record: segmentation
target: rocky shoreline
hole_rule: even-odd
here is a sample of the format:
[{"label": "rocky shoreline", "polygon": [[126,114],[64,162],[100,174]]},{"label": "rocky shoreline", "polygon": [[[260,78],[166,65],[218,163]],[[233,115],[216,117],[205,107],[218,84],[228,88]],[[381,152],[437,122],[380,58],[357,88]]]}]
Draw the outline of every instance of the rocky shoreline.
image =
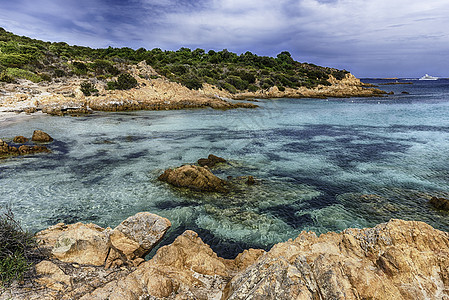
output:
[{"label": "rocky shoreline", "polygon": [[105,84],[97,79],[93,79],[95,88],[99,92],[94,96],[85,96],[80,89],[80,83],[87,79],[81,77],[61,78],[51,82],[32,83],[31,81],[22,79],[15,83],[1,83],[0,96],[0,112],[33,113],[39,111],[53,115],[72,115],[87,114],[93,111],[120,111],[143,110],[166,110],[200,108],[227,109],[240,108],[257,108],[255,104],[248,102],[232,102],[227,99],[246,100],[257,98],[287,98],[368,97],[382,96],[386,92],[369,87],[349,73],[340,81],[331,76],[329,80],[330,86],[319,86],[311,89],[303,87],[297,89],[287,88],[281,91],[275,86],[267,90],[262,90],[232,94],[224,90],[208,84],[204,84],[201,90],[191,90],[160,75],[143,61],[127,70],[138,82],[138,86],[129,90],[107,90]]},{"label": "rocky shoreline", "polygon": [[114,229],[80,223],[69,225],[60,223],[36,234],[48,258],[37,264],[32,282],[17,283],[0,294],[0,299],[322,299],[444,299],[449,297],[449,234],[435,229],[423,222],[394,220],[367,229],[347,229],[340,233],[331,232],[318,236],[312,232],[302,232],[296,239],[274,245],[271,250],[249,249],[242,252],[234,259],[221,259],[195,232],[187,230],[171,244],[160,248],[152,259],[145,261],[143,257],[160,241],[170,226],[169,220],[147,212],[142,212],[128,218]]}]

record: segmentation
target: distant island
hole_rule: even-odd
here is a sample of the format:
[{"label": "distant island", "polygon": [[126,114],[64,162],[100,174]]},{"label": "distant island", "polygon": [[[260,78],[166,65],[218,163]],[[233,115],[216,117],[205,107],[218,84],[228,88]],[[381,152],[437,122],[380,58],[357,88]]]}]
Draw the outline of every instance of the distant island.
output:
[{"label": "distant island", "polygon": [[313,97],[317,98],[363,96],[377,96],[385,92],[377,89],[370,89],[347,71],[295,61],[287,51],[280,52],[276,58],[258,55],[248,52],[238,55],[225,49],[221,51],[182,48],[176,51],[164,51],[158,48],[148,50],[141,48],[135,50],[127,47],[96,49],[79,46],[71,46],[63,42],[47,42],[16,35],[0,28],[0,84],[2,91],[0,95],[0,111],[24,111],[30,113],[39,110],[52,114],[79,113],[87,113],[91,110],[103,110],[108,111],[150,109],[172,109],[206,107],[225,109],[239,107],[257,107],[251,103],[238,103],[227,101],[227,99],[239,99],[289,97],[294,98]]}]

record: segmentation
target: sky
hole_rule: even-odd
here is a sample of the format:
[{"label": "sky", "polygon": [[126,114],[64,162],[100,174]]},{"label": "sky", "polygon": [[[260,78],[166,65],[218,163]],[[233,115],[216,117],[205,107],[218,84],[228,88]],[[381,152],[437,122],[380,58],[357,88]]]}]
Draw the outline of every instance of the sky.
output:
[{"label": "sky", "polygon": [[274,56],[283,51],[289,51],[295,60],[347,70],[360,78],[371,77],[419,77],[427,73],[434,76],[449,77],[449,0],[222,0],[6,0],[0,0],[0,27],[19,35],[23,35],[46,41],[58,42],[63,41],[69,44],[101,48],[110,46],[153,49],[176,50],[182,47],[219,50],[226,49],[239,54],[248,51],[260,55]]}]

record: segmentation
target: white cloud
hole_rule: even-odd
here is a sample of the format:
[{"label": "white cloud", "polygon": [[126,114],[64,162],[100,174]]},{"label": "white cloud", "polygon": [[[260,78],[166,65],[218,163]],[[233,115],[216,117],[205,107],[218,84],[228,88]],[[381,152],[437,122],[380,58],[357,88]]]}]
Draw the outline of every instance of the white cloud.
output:
[{"label": "white cloud", "polygon": [[177,49],[183,46],[218,49],[226,48],[230,50],[243,52],[247,50],[263,55],[274,55],[283,50],[289,50],[298,60],[344,68],[368,75],[375,75],[371,70],[385,68],[402,68],[403,72],[424,72],[421,68],[432,65],[435,71],[424,70],[442,75],[443,68],[449,69],[446,55],[449,49],[449,36],[445,29],[449,27],[449,2],[445,0],[370,0],[278,0],[222,0],[147,0],[109,1],[68,0],[62,1],[40,0],[17,0],[0,7],[0,20],[6,28],[20,34],[43,39],[102,47],[110,45],[170,49]]}]

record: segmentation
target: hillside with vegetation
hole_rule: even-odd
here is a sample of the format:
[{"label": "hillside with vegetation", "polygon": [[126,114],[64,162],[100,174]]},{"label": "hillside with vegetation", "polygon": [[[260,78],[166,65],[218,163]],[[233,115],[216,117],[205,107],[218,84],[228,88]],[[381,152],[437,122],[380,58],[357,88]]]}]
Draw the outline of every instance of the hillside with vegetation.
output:
[{"label": "hillside with vegetation", "polygon": [[[164,51],[158,48],[148,50],[141,48],[136,50],[129,48],[114,48],[94,49],[87,47],[71,46],[63,42],[46,42],[16,35],[0,28],[0,81],[7,82],[12,82],[20,78],[28,79],[34,82],[50,81],[58,78],[76,76],[88,78],[95,78],[108,82],[108,89],[126,89],[132,87],[136,84],[131,78],[122,78],[122,83],[110,80],[124,71],[119,66],[125,64],[132,65],[144,61],[161,75],[190,89],[197,90],[202,88],[205,83],[216,86],[231,93],[236,93],[240,91],[248,91],[252,92],[277,86],[282,92],[285,88],[314,87],[321,85],[331,85],[328,81],[329,75],[333,75],[336,79],[341,79],[349,72],[320,66],[294,61],[289,52],[281,52],[276,58],[258,55],[248,52],[239,55],[225,50],[220,51],[197,49],[182,48],[176,51]],[[90,87],[86,85],[87,96],[93,89],[89,92]]]}]

